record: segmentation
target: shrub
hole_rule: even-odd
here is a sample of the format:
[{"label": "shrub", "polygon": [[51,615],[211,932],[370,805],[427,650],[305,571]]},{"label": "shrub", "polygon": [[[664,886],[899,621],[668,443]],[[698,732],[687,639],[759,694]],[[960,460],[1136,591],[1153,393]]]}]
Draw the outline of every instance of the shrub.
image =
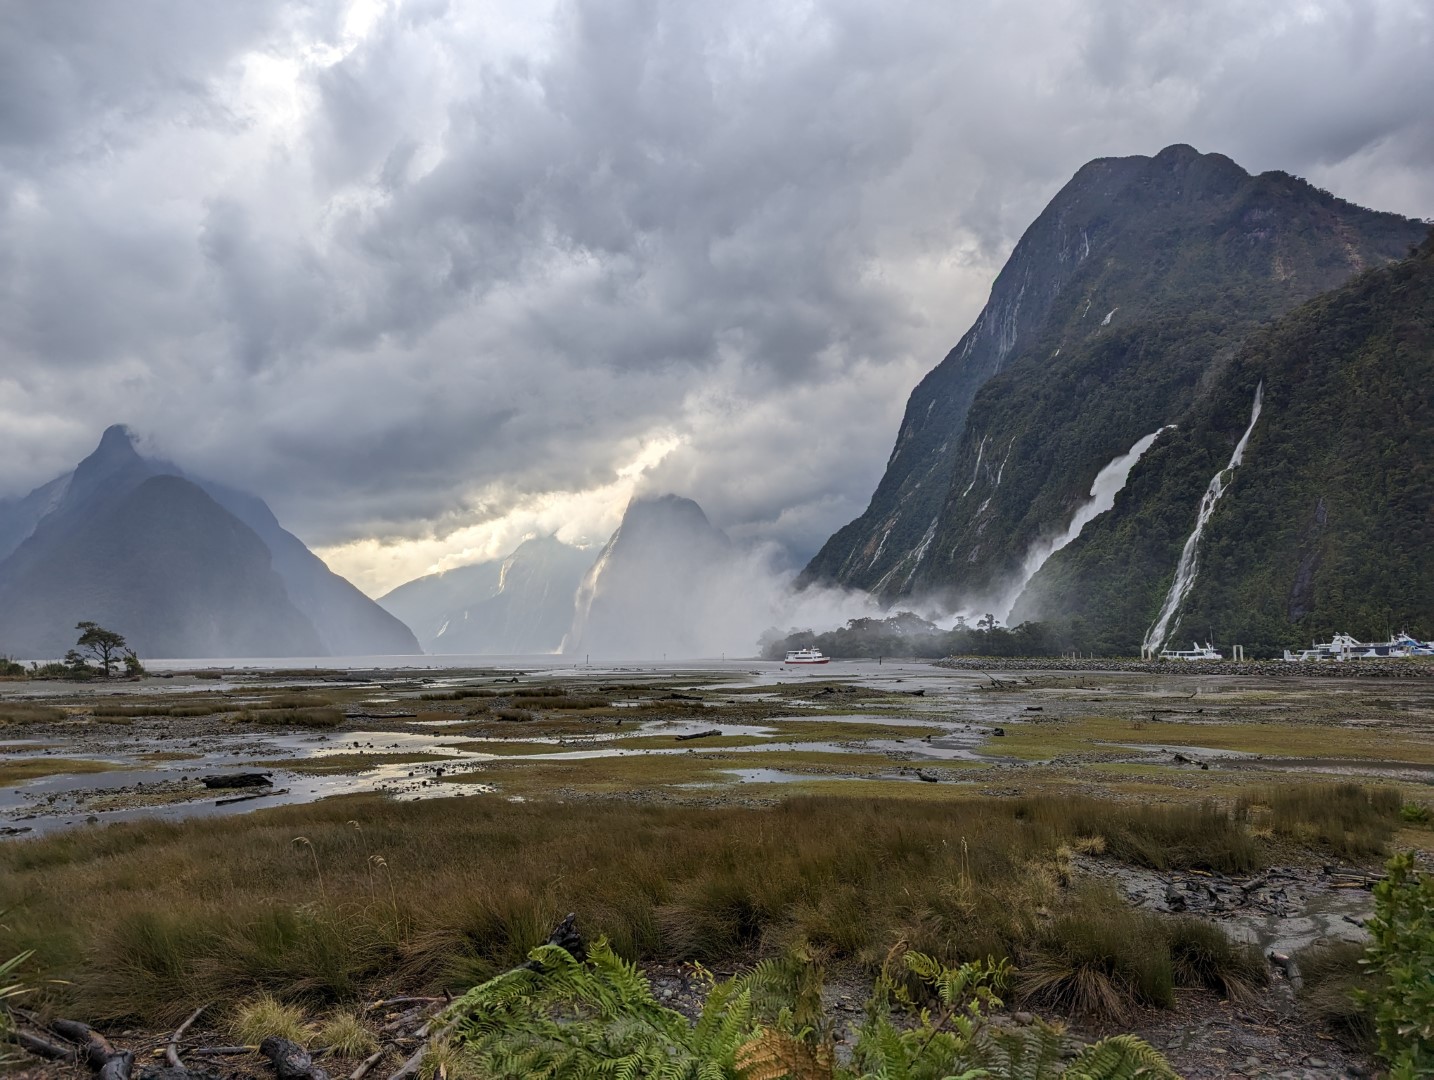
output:
[{"label": "shrub", "polygon": [[1410,802],[1401,806],[1400,815],[1402,821],[1413,824],[1428,824],[1431,820],[1431,811],[1428,805]]},{"label": "shrub", "polygon": [[1368,924],[1372,935],[1366,963],[1383,979],[1377,990],[1357,992],[1357,1000],[1372,1004],[1380,1056],[1389,1063],[1391,1080],[1434,1075],[1434,957],[1434,876],[1416,872],[1413,855],[1405,852],[1389,860],[1387,878],[1375,887],[1375,912]]}]

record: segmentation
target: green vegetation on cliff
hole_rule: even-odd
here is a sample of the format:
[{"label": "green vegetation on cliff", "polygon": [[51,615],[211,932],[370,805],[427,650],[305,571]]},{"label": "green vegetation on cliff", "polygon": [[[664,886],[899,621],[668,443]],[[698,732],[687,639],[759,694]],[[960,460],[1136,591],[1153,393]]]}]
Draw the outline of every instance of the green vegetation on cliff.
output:
[{"label": "green vegetation on cliff", "polygon": [[1074,543],[1050,559],[1014,616],[1083,620],[1115,647],[1131,650],[1156,618],[1205,489],[1249,424],[1255,388],[1263,383],[1263,408],[1244,455],[1201,538],[1195,583],[1175,622],[1171,636],[1243,643],[1257,649],[1277,649],[1341,631],[1372,639],[1403,628],[1420,637],[1434,636],[1434,515],[1434,241],[1429,242],[1397,264],[1368,272],[1301,307],[1247,343],[1211,383],[1178,430],[1161,439],[1135,468],[1112,512],[1092,522]]}]

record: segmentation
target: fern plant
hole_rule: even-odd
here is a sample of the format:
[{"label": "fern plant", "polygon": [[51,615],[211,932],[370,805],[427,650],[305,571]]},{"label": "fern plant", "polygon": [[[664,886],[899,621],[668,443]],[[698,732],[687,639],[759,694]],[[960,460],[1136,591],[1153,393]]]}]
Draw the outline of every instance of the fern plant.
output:
[{"label": "fern plant", "polygon": [[[805,947],[763,963],[746,976],[721,982],[709,979],[703,1011],[695,1023],[658,1002],[642,973],[599,939],[580,960],[562,946],[547,944],[532,950],[528,964],[487,981],[456,1000],[437,1023],[453,1033],[441,1055],[448,1077],[644,1080],[1050,1080],[1174,1080],[1175,1074],[1155,1050],[1132,1036],[1116,1036],[1075,1052],[1057,1028],[1041,1024],[1015,1033],[994,1028],[987,1021],[1012,970],[1005,961],[947,967],[928,956],[898,946],[888,957],[866,1009],[849,1067],[837,1064],[832,1023],[821,1006],[821,967]],[[907,987],[910,981],[920,988],[919,1001]]]}]

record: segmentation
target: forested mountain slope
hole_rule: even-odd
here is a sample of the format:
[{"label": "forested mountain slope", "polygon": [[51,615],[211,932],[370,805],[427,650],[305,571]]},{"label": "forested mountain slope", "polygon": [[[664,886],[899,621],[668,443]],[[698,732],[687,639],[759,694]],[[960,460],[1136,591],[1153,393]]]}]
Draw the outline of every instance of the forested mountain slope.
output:
[{"label": "forested mountain slope", "polygon": [[1164,425],[1179,424],[1221,381],[1240,344],[1269,321],[1365,270],[1402,257],[1426,232],[1421,223],[1356,207],[1283,172],[1251,176],[1227,158],[1175,145],[1154,156],[1095,160],[1082,168],[1025,233],[994,285],[988,305],[957,347],[914,389],[887,470],[865,514],[835,534],[803,573],[802,582],[830,581],[872,590],[885,599],[934,596],[951,608],[1007,616],[1016,604],[1034,551],[1067,529],[1102,471]]}]

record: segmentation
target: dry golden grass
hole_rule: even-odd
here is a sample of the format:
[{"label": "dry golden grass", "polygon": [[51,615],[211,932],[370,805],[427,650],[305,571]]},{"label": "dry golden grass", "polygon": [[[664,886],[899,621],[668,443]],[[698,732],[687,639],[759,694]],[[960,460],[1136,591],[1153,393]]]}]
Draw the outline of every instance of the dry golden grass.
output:
[{"label": "dry golden grass", "polygon": [[[177,1021],[197,1000],[240,1001],[263,991],[316,1007],[354,1001],[379,987],[461,988],[521,960],[563,914],[575,910],[586,933],[606,933],[624,956],[730,964],[800,938],[836,957],[876,965],[896,939],[948,961],[998,956],[1087,959],[1126,934],[1119,927],[1075,940],[1081,918],[1101,905],[1077,905],[1058,879],[1057,848],[1095,835],[1106,839],[1108,855],[1144,865],[1253,869],[1290,852],[1253,839],[1240,816],[1211,807],[1164,807],[1069,798],[904,801],[870,798],[795,798],[773,807],[676,807],[609,801],[516,804],[483,796],[409,803],[357,796],[227,818],[118,825],[0,846],[0,897],[15,950],[35,948],[45,976],[72,981],[43,991],[62,1007],[95,1020]],[[1316,793],[1293,804],[1290,813],[1321,816],[1331,800]],[[1052,938],[1041,928],[1067,915],[1071,934]],[[1155,941],[1156,967],[1170,962],[1171,942]]]}]

